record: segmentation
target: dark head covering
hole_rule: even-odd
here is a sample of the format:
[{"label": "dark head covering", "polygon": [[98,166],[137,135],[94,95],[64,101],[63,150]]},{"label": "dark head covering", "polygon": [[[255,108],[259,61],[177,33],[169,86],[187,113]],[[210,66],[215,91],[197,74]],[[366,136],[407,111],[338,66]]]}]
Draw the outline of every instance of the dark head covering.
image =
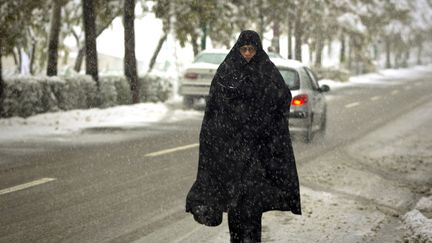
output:
[{"label": "dark head covering", "polygon": [[[222,212],[244,200],[253,203],[255,209],[263,212],[271,210],[278,210],[291,211],[296,214],[301,214],[300,206],[299,185],[294,155],[288,128],[288,114],[291,101],[291,93],[278,70],[263,49],[259,36],[255,31],[246,30],[241,33],[236,43],[218,69],[212,81],[200,134],[200,141],[198,171],[196,180],[188,194],[186,201],[186,211],[194,214],[194,218],[200,223],[212,226],[220,224]],[[239,47],[250,44],[254,45],[257,50],[255,55],[248,63],[242,56]]]},{"label": "dark head covering", "polygon": [[268,56],[263,49],[262,46],[261,40],[258,33],[254,31],[250,30],[246,30],[241,32],[236,43],[230,51],[225,60],[226,63],[227,61],[232,65],[241,66],[246,64],[247,62],[242,56],[240,52],[240,47],[244,46],[245,45],[251,45],[255,46],[256,50],[255,56],[250,60],[253,61],[265,59],[268,59]]},{"label": "dark head covering", "polygon": [[249,30],[246,30],[242,32],[241,33],[236,44],[237,47],[240,47],[246,45],[253,45],[258,49],[262,50],[262,44],[259,36],[257,32]]}]

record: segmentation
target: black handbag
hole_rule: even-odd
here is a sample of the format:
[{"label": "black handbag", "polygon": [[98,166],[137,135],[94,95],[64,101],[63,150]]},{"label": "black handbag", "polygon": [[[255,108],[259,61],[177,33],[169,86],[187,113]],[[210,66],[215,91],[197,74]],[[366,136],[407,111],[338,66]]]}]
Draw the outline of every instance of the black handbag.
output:
[{"label": "black handbag", "polygon": [[223,215],[223,211],[217,207],[213,207],[201,205],[193,208],[192,209],[192,213],[194,217],[194,220],[199,223],[208,226],[217,226],[221,224],[222,222]]}]

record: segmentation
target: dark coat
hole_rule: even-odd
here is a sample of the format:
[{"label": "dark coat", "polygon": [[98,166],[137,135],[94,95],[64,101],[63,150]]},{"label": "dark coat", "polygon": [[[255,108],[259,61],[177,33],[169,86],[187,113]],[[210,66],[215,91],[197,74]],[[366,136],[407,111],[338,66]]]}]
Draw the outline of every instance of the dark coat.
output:
[{"label": "dark coat", "polygon": [[[258,34],[253,31],[243,31],[236,43],[218,69],[212,81],[210,89],[200,134],[199,158],[197,178],[187,196],[186,203],[186,211],[196,215],[199,208],[219,212],[226,211],[231,206],[236,205],[240,197],[245,197],[253,201],[255,206],[263,212],[271,210],[277,210],[290,211],[295,214],[301,214],[298,176],[288,126],[288,115],[291,102],[291,94],[280,73],[264,51]],[[257,49],[255,56],[248,63],[241,55],[239,48],[246,44],[253,44]]]}]

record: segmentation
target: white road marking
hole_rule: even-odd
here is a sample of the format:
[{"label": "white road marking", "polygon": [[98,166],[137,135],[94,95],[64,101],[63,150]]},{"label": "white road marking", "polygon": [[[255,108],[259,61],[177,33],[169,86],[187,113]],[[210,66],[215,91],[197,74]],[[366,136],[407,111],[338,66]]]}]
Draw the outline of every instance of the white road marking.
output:
[{"label": "white road marking", "polygon": [[413,85],[418,86],[422,85],[422,82],[418,82]]},{"label": "white road marking", "polygon": [[356,102],[352,103],[345,105],[346,108],[350,108],[360,105],[360,103],[359,102]]},{"label": "white road marking", "polygon": [[56,180],[55,178],[44,178],[40,179],[26,183],[8,188],[0,190],[0,195],[1,195],[17,191],[25,189],[39,185]]},{"label": "white road marking", "polygon": [[161,155],[175,152],[192,148],[197,147],[200,145],[197,143],[194,144],[192,144],[178,147],[164,150],[159,151],[151,153],[145,155],[145,157],[152,157],[159,156]]},{"label": "white road marking", "polygon": [[403,89],[407,90],[411,90],[412,89],[411,86],[407,85],[409,86],[407,86]]},{"label": "white road marking", "polygon": [[375,96],[370,99],[373,101],[375,101],[381,99],[381,97],[379,96]]},{"label": "white road marking", "polygon": [[399,90],[394,90],[390,93],[393,95],[395,95],[399,93]]}]

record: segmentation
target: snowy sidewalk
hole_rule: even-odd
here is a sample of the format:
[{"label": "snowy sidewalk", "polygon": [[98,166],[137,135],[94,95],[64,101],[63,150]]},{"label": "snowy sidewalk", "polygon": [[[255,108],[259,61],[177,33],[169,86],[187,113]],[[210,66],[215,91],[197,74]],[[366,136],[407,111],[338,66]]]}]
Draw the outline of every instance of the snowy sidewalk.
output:
[{"label": "snowy sidewalk", "polygon": [[317,159],[299,167],[299,175],[303,186],[301,190],[304,215],[300,216],[294,216],[288,213],[274,212],[266,214],[264,218],[264,240],[268,242],[327,242],[331,243],[360,242],[432,242],[432,115],[432,101],[409,113],[380,129],[372,132],[348,147],[328,153]]},{"label": "snowy sidewalk", "polygon": [[[341,147],[305,164],[298,165],[301,188],[303,215],[299,216],[286,212],[273,211],[264,214],[262,242],[293,243],[315,242],[321,243],[386,242],[405,242],[409,243],[424,242],[432,242],[432,115],[432,101],[372,132],[347,147]],[[136,242],[180,242],[185,243],[202,242],[229,243],[229,236],[226,213],[223,222],[219,227],[207,227],[197,224],[191,216],[175,221],[156,231],[137,240]]]}]

